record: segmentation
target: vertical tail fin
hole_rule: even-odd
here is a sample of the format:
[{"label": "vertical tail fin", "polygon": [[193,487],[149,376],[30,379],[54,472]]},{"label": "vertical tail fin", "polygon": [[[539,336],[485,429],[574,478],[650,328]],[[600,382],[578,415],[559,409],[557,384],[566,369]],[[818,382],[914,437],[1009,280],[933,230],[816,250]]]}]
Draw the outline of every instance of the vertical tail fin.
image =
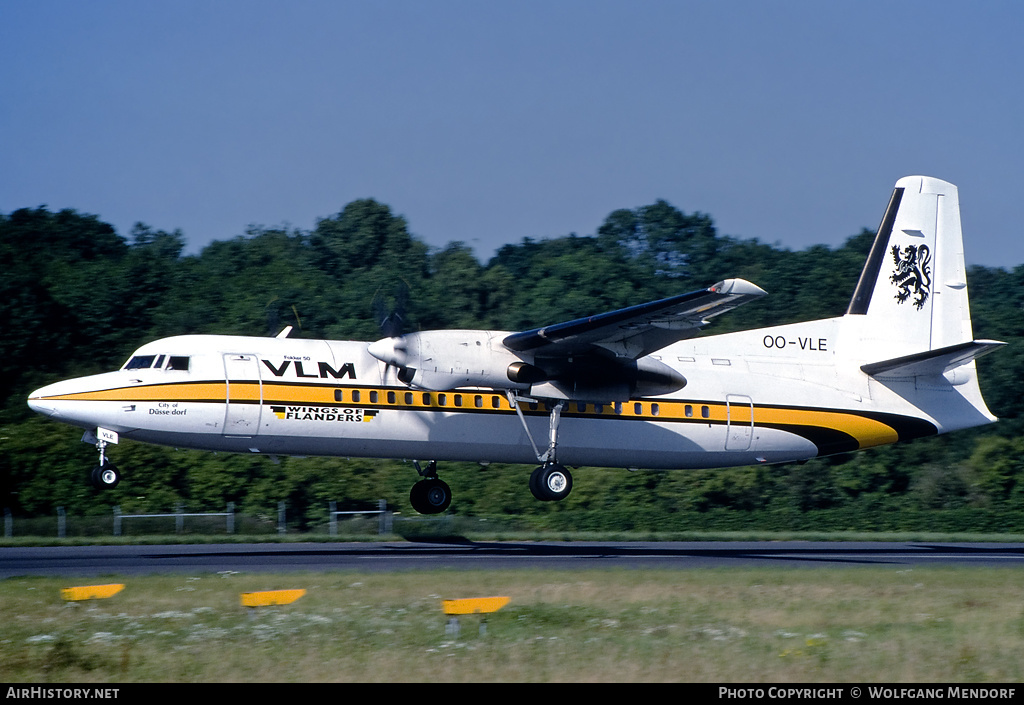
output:
[{"label": "vertical tail fin", "polygon": [[973,337],[969,307],[957,187],[947,182],[925,176],[908,176],[898,181],[846,314],[866,317],[862,330],[866,343],[870,340],[885,344],[879,351],[890,357],[939,349],[971,341]]},{"label": "vertical tail fin", "polygon": [[974,339],[970,316],[957,187],[949,183],[929,177],[912,176],[899,179],[842,324],[862,371],[925,413],[941,432],[995,421],[982,399],[976,376],[975,359],[1002,346],[1002,342]]}]

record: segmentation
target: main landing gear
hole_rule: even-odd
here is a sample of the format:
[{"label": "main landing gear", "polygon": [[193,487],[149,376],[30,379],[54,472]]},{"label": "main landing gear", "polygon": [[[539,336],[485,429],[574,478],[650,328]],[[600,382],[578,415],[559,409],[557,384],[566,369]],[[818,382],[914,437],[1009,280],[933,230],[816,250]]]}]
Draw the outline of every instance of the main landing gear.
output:
[{"label": "main landing gear", "polygon": [[[540,453],[533,439],[522,412],[518,404],[519,399],[511,392],[507,392],[509,403],[517,412],[536,455],[542,464],[535,469],[530,476],[529,487],[535,498],[541,501],[561,501],[570,494],[573,484],[572,476],[567,468],[556,461],[557,435],[561,412],[565,404],[562,400],[551,408],[549,424],[549,444],[545,453]],[[418,473],[423,479],[415,484],[410,493],[410,502],[414,510],[422,514],[437,514],[446,510],[451,503],[452,495],[450,487],[437,477],[437,461],[432,461],[423,469],[418,462],[413,461]]]},{"label": "main landing gear", "polygon": [[428,464],[426,469],[421,468],[418,462],[413,461],[419,475],[424,478],[415,484],[410,493],[410,502],[414,510],[422,514],[437,514],[446,510],[451,503],[452,495],[450,487],[437,477],[436,461],[432,461]]},{"label": "main landing gear", "polygon": [[550,409],[549,426],[549,442],[547,450],[543,453],[539,452],[527,425],[517,399],[512,392],[507,392],[510,405],[515,409],[518,415],[536,454],[542,465],[536,468],[531,475],[529,485],[532,493],[539,501],[560,501],[566,498],[572,490],[573,481],[570,472],[564,465],[558,463],[556,458],[557,444],[557,437],[561,413],[565,405],[565,401],[560,401]]},{"label": "main landing gear", "polygon": [[536,468],[531,474],[529,486],[535,498],[541,501],[560,501],[566,498],[571,491],[573,482],[571,474],[565,466],[552,462],[548,462]]}]

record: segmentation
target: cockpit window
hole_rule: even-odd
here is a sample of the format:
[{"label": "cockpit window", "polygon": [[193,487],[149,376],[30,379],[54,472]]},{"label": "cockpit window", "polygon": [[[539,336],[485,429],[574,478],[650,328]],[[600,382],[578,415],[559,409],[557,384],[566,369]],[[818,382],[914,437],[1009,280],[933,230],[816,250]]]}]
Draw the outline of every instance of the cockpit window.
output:
[{"label": "cockpit window", "polygon": [[177,356],[161,354],[159,355],[138,355],[134,356],[126,363],[122,369],[127,370],[149,369],[152,368],[169,370],[188,371],[190,364],[190,356]]},{"label": "cockpit window", "polygon": [[190,358],[187,356],[170,356],[166,369],[169,370],[179,370],[188,371]]},{"label": "cockpit window", "polygon": [[147,369],[152,367],[156,356],[154,355],[141,355],[132,357],[123,369],[129,370],[140,369]]}]

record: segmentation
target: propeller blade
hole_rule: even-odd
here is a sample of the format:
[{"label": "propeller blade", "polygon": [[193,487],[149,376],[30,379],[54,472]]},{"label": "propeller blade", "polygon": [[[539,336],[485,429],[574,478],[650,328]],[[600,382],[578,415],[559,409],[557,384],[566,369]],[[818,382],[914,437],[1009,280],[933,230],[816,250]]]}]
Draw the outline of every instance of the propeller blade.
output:
[{"label": "propeller blade", "polygon": [[389,372],[393,369],[397,379],[401,382],[407,359],[407,343],[404,336],[405,328],[405,314],[409,296],[409,286],[404,280],[400,280],[395,294],[393,308],[389,311],[384,297],[378,289],[373,301],[375,317],[378,321],[383,338],[368,345],[367,350],[372,356],[385,363],[383,378],[386,382]]},{"label": "propeller blade", "polygon": [[379,290],[374,299],[375,316],[378,321],[382,335],[388,339],[403,336],[405,325],[405,317],[409,296],[409,285],[401,279],[395,295],[394,305],[391,310],[387,310],[385,301]]}]

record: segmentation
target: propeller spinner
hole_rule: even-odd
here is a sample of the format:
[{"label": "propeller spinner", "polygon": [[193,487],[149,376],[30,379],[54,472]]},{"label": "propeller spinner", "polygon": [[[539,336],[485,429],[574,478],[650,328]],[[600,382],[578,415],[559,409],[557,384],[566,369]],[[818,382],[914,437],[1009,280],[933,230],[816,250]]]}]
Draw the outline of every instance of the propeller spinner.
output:
[{"label": "propeller spinner", "polygon": [[393,337],[386,337],[369,344],[367,350],[375,358],[389,365],[401,368],[405,367],[408,362],[407,340],[403,337],[395,336]]}]

